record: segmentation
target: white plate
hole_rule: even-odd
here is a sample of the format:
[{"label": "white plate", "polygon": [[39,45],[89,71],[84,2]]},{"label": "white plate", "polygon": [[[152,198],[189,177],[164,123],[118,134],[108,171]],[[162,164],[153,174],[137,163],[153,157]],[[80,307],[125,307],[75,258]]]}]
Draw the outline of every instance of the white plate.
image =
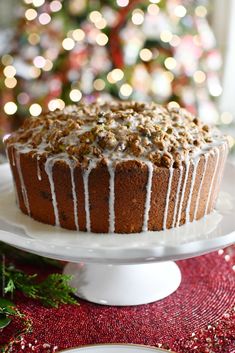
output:
[{"label": "white plate", "polygon": [[235,172],[235,166],[227,164],[221,192],[216,211],[200,220],[181,227],[159,232],[149,232],[132,235],[104,234],[98,234],[70,231],[43,224],[32,219],[21,212],[15,204],[12,188],[12,183],[9,166],[5,165],[0,166],[0,240],[28,251],[49,257],[74,262],[83,261],[87,263],[131,264],[182,259],[209,252],[233,243],[235,239],[235,190],[234,186]]},{"label": "white plate", "polygon": [[151,352],[156,353],[171,352],[169,351],[168,351],[152,347],[143,346],[139,345],[113,344],[105,344],[103,345],[97,345],[80,347],[78,348],[74,348],[62,351],[59,353],[99,353],[103,352],[112,353],[137,353],[135,352],[142,353],[149,353]]}]

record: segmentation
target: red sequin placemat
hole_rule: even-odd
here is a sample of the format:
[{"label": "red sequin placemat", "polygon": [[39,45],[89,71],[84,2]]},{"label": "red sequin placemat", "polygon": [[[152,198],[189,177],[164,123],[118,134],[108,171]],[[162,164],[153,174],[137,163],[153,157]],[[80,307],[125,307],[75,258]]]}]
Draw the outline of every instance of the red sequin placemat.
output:
[{"label": "red sequin placemat", "polygon": [[[49,309],[44,307],[36,301],[26,299],[21,296],[15,298],[19,309],[33,322],[33,332],[22,337],[21,341],[13,345],[12,352],[16,353],[27,352],[56,352],[62,349],[87,344],[110,343],[133,343],[157,346],[158,347],[169,348],[178,353],[189,353],[193,352],[200,353],[235,353],[235,280],[233,264],[233,254],[231,247],[226,254],[222,251],[188,260],[177,262],[182,272],[182,283],[176,292],[163,300],[151,304],[133,307],[112,307],[98,305],[79,300],[80,305],[64,305],[57,309]],[[5,337],[0,340],[9,341],[19,328],[20,323],[16,321],[5,330]],[[34,272],[36,270],[31,268],[30,271]]]}]

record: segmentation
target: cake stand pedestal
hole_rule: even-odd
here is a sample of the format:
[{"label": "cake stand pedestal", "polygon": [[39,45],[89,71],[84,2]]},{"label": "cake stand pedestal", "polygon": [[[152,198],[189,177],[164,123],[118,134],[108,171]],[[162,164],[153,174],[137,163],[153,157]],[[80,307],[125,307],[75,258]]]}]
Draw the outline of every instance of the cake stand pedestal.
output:
[{"label": "cake stand pedestal", "polygon": [[75,294],[79,297],[95,303],[106,305],[116,305],[120,306],[146,304],[162,299],[173,293],[179,287],[181,280],[181,275],[179,267],[171,260],[166,262],[153,263],[130,265],[114,265],[75,263],[70,263],[65,266],[64,273],[72,276],[71,286],[77,289]]},{"label": "cake stand pedestal", "polygon": [[23,250],[43,256],[68,262],[64,269],[64,273],[72,275],[71,285],[76,288],[76,294],[80,297],[89,301],[105,305],[136,305],[148,303],[165,298],[176,290],[180,286],[181,276],[179,268],[173,261],[192,257],[210,252],[227,246],[235,242],[235,190],[234,186],[235,172],[235,167],[227,164],[219,198],[216,207],[216,211],[200,220],[181,227],[159,232],[149,232],[131,235],[105,234],[97,234],[69,231],[40,223],[21,213],[15,204],[9,167],[6,165],[0,166],[0,240]]}]

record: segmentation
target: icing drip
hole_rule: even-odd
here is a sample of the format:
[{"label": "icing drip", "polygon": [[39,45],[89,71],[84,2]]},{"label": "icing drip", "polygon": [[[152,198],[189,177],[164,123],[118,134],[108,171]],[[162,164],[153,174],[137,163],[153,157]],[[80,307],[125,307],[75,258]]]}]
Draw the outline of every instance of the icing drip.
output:
[{"label": "icing drip", "polygon": [[39,162],[40,158],[41,157],[37,156],[37,176],[39,181],[41,181],[42,180],[40,167]]},{"label": "icing drip", "polygon": [[87,232],[90,232],[91,230],[90,211],[89,192],[89,176],[92,169],[95,168],[96,164],[94,161],[90,161],[88,168],[88,169],[83,172],[84,194],[85,192],[85,203],[86,221],[86,228]]},{"label": "icing drip", "polygon": [[196,161],[193,161],[193,165],[194,167],[192,176],[190,189],[189,196],[186,209],[186,223],[190,222],[190,212],[192,200],[192,196],[194,188],[197,172],[199,161],[201,159],[197,158]]},{"label": "icing drip", "polygon": [[180,174],[178,182],[177,190],[176,194],[175,203],[173,219],[172,223],[172,227],[174,227],[176,221],[176,217],[178,209],[177,207],[178,205],[180,191],[181,187],[183,172],[183,168],[181,165],[179,169],[180,170]]},{"label": "icing drip", "polygon": [[[15,179],[13,178],[14,193],[16,198],[16,203],[18,207],[19,205],[19,200],[18,191],[16,187]],[[6,153],[8,161],[10,162],[10,158],[9,157],[9,151],[7,147],[6,149]],[[12,170],[11,162],[10,164],[11,170]],[[12,163],[13,165],[13,160]],[[13,170],[12,173],[13,175]],[[14,165],[15,167],[15,164]]]},{"label": "icing drip", "polygon": [[199,205],[199,202],[201,198],[201,191],[204,181],[204,180],[206,173],[208,161],[209,154],[205,154],[205,160],[203,173],[200,184],[197,196],[195,208],[193,220],[197,219],[196,218]]},{"label": "icing drip", "polygon": [[209,205],[211,197],[213,187],[215,176],[216,175],[219,162],[220,150],[217,148],[215,148],[214,153],[216,156],[216,162],[214,171],[209,190],[209,192],[206,205],[204,216],[205,215],[209,212],[208,211]]},{"label": "icing drip", "polygon": [[16,153],[16,165],[20,181],[21,185],[21,189],[23,198],[24,204],[27,210],[28,215],[30,215],[31,214],[30,209],[28,197],[22,172],[21,168],[20,153],[18,150]]},{"label": "icing drip", "polygon": [[108,164],[108,169],[110,177],[109,188],[110,192],[109,197],[109,231],[110,233],[114,233],[115,231],[115,207],[114,209],[115,203],[115,168],[112,164]]},{"label": "icing drip", "polygon": [[12,148],[12,165],[15,166],[16,165],[15,161],[14,148]]},{"label": "icing drip", "polygon": [[184,198],[186,187],[188,179],[188,177],[190,166],[190,162],[188,161],[187,160],[186,165],[185,177],[184,182],[182,192],[179,208],[178,217],[176,224],[176,228],[177,227],[179,226],[182,214],[182,209]]},{"label": "icing drip", "polygon": [[78,217],[77,198],[76,187],[75,185],[74,174],[75,167],[76,165],[71,161],[70,160],[68,164],[69,166],[71,175],[72,193],[73,197],[74,211],[74,219],[75,225],[77,230],[79,230]]},{"label": "icing drip", "polygon": [[147,231],[148,229],[148,225],[149,213],[151,205],[151,197],[152,187],[153,169],[153,164],[150,162],[145,162],[147,167],[148,167],[148,178],[146,188],[146,198],[145,205],[144,218],[142,231]]},{"label": "icing drip", "polygon": [[227,157],[228,151],[228,145],[226,144],[224,144],[222,148],[223,148],[222,154],[223,158],[222,162],[221,160],[220,168],[220,172],[219,177],[217,183],[217,187],[215,192],[215,196],[216,194],[218,198],[218,191],[220,190],[218,190],[222,180],[224,168]]},{"label": "icing drip", "polygon": [[53,179],[53,169],[54,163],[58,160],[56,159],[52,157],[53,158],[48,158],[45,164],[45,172],[47,173],[50,185],[53,206],[55,219],[55,224],[56,226],[60,226],[59,216],[58,211],[58,207],[56,198],[55,187]]},{"label": "icing drip", "polygon": [[163,226],[163,230],[165,230],[167,225],[168,210],[169,206],[170,195],[171,193],[172,180],[174,172],[174,168],[171,166],[169,169],[169,173],[168,186],[167,190],[166,201],[164,213]]}]

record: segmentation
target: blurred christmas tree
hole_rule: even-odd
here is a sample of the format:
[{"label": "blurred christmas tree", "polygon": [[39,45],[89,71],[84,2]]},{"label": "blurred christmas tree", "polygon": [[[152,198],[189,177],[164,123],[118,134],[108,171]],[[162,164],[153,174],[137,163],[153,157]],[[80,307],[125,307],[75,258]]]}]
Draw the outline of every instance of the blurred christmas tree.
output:
[{"label": "blurred christmas tree", "polygon": [[[123,99],[152,100],[162,103],[181,104],[193,112],[197,113],[207,122],[217,122],[219,118],[214,99],[222,94],[222,89],[219,78],[219,71],[221,67],[221,57],[217,50],[213,33],[208,23],[208,14],[209,0],[148,0],[106,0],[101,1],[89,0],[23,0],[17,2],[17,27],[13,38],[5,43],[4,52],[1,59],[2,70],[1,103],[4,108],[5,116],[14,115],[18,123],[27,113],[37,117],[43,110],[52,110],[64,108],[65,103],[78,102],[83,97],[91,101],[98,96],[108,99],[113,96]],[[6,131],[9,119],[2,117],[2,126]]]}]

